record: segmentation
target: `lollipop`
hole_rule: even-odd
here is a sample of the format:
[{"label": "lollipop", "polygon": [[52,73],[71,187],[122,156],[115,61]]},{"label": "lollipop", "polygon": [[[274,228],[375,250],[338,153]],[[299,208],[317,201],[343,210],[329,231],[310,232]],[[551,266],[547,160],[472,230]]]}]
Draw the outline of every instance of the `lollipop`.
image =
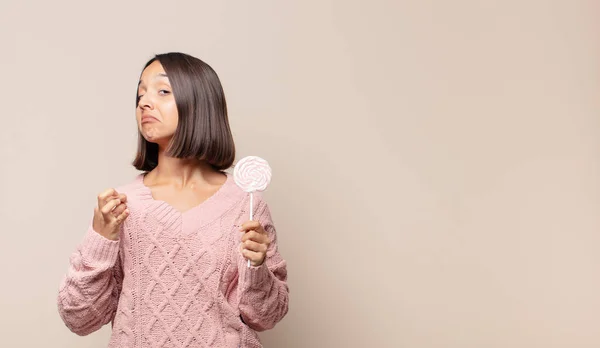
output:
[{"label": "lollipop", "polygon": [[[234,179],[236,184],[244,191],[250,193],[250,220],[253,220],[253,193],[257,191],[264,191],[270,183],[272,174],[271,173],[271,169],[267,161],[257,156],[248,156],[240,160],[236,165],[234,169]],[[248,260],[247,266],[250,267],[250,260]]]}]

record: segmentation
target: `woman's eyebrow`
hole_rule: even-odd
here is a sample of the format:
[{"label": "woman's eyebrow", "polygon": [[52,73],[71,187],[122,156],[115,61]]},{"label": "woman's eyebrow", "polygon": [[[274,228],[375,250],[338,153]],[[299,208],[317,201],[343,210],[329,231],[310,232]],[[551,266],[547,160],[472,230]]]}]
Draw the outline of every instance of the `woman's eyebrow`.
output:
[{"label": "woman's eyebrow", "polygon": [[[160,73],[153,78],[155,79],[162,77],[166,77],[164,78],[168,77],[166,73]],[[139,86],[142,84],[142,80],[140,79],[138,83],[138,87]]]}]

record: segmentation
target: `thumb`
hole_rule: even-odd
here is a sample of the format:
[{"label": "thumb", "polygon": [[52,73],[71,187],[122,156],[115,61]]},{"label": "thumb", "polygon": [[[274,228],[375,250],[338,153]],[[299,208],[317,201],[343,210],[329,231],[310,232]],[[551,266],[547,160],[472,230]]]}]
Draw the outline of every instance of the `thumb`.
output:
[{"label": "thumb", "polygon": [[118,226],[125,221],[124,220],[129,216],[129,210],[127,207],[114,221],[114,225],[117,226]]}]

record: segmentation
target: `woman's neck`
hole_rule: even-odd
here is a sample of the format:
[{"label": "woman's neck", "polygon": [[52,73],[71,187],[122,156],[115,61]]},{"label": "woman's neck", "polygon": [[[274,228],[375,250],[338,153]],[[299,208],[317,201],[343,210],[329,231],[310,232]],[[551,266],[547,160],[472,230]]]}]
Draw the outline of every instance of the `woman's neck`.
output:
[{"label": "woman's neck", "polygon": [[184,159],[167,156],[164,151],[159,151],[158,158],[158,165],[147,175],[149,180],[156,184],[171,184],[181,188],[188,186],[191,184],[212,183],[217,179],[224,175],[205,162],[197,159]]}]

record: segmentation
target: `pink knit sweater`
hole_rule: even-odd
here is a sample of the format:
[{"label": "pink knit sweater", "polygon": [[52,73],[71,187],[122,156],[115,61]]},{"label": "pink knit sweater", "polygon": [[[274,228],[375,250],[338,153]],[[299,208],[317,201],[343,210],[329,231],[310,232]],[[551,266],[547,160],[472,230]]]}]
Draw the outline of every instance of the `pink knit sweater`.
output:
[{"label": "pink knit sweater", "polygon": [[88,335],[111,321],[112,331],[109,347],[129,348],[148,347],[262,347],[256,331],[270,329],[285,316],[288,310],[288,293],[286,263],[278,252],[276,234],[267,205],[260,195],[255,195],[255,219],[261,222],[272,241],[263,265],[249,268],[239,249],[241,237],[238,226],[249,219],[249,195],[237,187],[229,173],[226,183],[209,199],[182,214],[165,202],[153,199],[151,189],[143,184],[143,174],[139,174],[131,184],[116,188],[118,192],[127,194],[130,214],[121,227],[120,240],[114,241],[108,240],[93,230],[91,224],[82,242],[70,258],[70,267],[60,286],[58,297],[58,309],[63,320],[70,330],[80,335]]}]

